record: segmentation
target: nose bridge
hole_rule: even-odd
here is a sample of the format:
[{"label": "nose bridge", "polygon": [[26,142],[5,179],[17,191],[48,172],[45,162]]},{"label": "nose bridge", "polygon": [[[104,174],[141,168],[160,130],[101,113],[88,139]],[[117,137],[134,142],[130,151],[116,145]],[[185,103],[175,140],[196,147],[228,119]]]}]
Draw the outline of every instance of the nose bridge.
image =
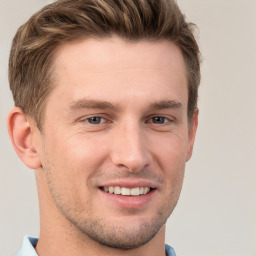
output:
[{"label": "nose bridge", "polygon": [[134,172],[138,171],[142,169],[150,163],[150,153],[147,147],[146,137],[141,126],[139,122],[132,122],[127,120],[122,123],[118,127],[115,131],[112,147],[112,161],[116,166],[120,166],[125,167],[130,171]]}]

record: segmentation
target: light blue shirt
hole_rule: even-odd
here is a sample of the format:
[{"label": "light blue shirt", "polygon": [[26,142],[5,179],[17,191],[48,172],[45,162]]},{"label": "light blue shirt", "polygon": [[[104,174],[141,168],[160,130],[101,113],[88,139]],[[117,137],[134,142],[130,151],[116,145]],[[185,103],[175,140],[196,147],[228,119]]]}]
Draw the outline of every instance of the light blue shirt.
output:
[{"label": "light blue shirt", "polygon": [[[20,250],[16,256],[38,256],[34,248],[35,248],[36,245],[38,240],[37,238],[28,237],[24,237],[24,238],[21,250]],[[168,245],[165,245],[166,256],[176,256],[174,249]]]}]

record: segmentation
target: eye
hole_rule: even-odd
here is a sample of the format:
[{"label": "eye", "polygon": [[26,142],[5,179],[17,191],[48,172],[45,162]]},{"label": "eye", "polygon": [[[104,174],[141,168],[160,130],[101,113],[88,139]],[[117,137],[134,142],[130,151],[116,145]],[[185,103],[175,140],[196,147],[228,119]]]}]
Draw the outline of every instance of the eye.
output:
[{"label": "eye", "polygon": [[94,125],[102,123],[106,121],[104,118],[96,116],[92,116],[94,117],[87,118],[86,121],[89,123]]},{"label": "eye", "polygon": [[159,116],[154,117],[152,119],[152,123],[157,124],[163,124],[167,122],[168,121],[167,118]]}]

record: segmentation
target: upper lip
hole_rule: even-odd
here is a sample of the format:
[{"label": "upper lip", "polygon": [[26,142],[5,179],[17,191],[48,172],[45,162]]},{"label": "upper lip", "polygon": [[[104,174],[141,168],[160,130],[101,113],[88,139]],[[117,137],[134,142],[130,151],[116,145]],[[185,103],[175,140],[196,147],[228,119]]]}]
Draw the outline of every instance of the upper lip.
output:
[{"label": "upper lip", "polygon": [[129,188],[142,187],[146,187],[155,188],[157,187],[155,183],[151,181],[143,179],[121,179],[119,180],[109,181],[101,184],[99,187],[108,187],[112,186],[114,187],[116,186]]}]

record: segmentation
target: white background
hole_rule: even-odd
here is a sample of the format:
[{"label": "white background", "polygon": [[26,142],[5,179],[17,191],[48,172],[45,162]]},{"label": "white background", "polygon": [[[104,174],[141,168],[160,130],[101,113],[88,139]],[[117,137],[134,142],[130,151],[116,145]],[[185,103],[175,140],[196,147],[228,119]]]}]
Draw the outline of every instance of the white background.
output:
[{"label": "white background", "polygon": [[[200,110],[200,120],[196,143],[192,160],[188,163],[183,190],[178,206],[168,221],[166,242],[175,247],[178,256],[256,256],[256,13],[256,0],[179,0],[180,7],[186,15],[188,20],[198,24],[199,30],[196,34],[200,45],[203,59],[199,106]],[[39,218],[36,186],[33,171],[26,168],[18,158],[13,150],[7,134],[6,119],[9,110],[13,105],[7,77],[7,65],[11,41],[18,27],[23,23],[37,10],[50,1],[40,0],[0,0],[0,156],[0,256],[16,255],[25,234],[38,236],[39,230]]]}]

